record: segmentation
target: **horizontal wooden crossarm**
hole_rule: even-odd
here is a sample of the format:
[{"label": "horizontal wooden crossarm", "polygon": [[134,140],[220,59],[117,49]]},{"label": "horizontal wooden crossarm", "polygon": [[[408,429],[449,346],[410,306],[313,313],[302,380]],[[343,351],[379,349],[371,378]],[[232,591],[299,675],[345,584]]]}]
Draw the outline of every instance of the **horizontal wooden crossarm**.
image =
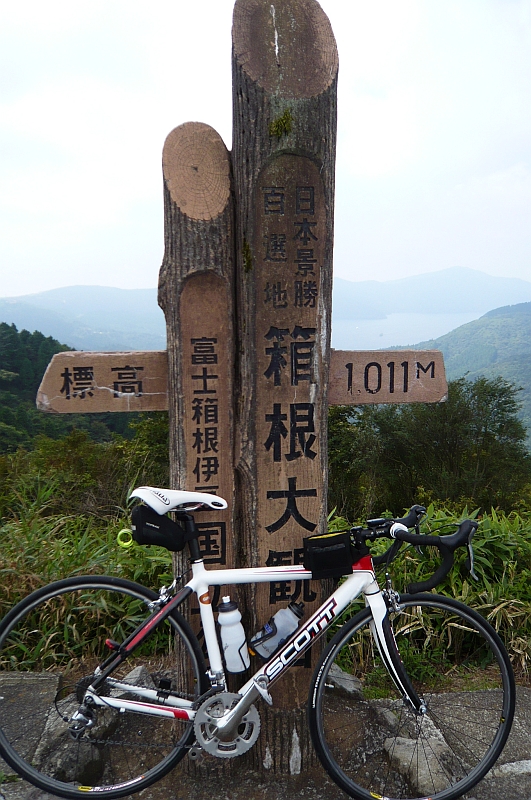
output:
[{"label": "horizontal wooden crossarm", "polygon": [[[56,354],[48,366],[37,394],[37,407],[43,411],[59,413],[83,413],[168,410],[167,382],[168,368],[166,351],[96,352],[69,351]],[[331,351],[328,400],[328,405],[350,405],[383,403],[440,402],[447,398],[447,386],[442,352],[434,350],[409,350],[378,351]]]}]

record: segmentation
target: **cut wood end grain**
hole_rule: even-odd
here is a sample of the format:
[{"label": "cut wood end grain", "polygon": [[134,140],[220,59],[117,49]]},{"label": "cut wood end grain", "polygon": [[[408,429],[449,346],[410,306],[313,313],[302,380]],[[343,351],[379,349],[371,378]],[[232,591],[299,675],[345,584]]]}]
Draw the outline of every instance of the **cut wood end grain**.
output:
[{"label": "cut wood end grain", "polygon": [[307,98],[321,94],[331,85],[337,74],[338,66],[338,54],[334,35],[328,18],[316,0],[277,0],[271,3],[260,0],[237,0],[234,8],[232,37],[236,60],[249,77],[269,93],[291,98]]},{"label": "cut wood end grain", "polygon": [[228,151],[219,134],[211,127],[205,124],[196,122],[189,122],[175,128],[166,139],[163,151],[163,174],[171,197],[182,213],[193,219],[208,220],[217,217],[227,206],[230,196],[230,164]]}]

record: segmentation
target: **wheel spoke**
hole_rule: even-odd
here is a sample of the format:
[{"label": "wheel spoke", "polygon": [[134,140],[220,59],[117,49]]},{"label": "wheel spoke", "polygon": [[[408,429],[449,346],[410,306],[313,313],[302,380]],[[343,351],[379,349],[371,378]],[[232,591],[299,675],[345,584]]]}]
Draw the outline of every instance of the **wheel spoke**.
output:
[{"label": "wheel spoke", "polygon": [[505,744],[514,711],[514,681],[507,655],[497,635],[481,617],[455,601],[430,595],[405,599],[401,612],[392,616],[392,624],[400,656],[418,694],[426,704],[426,713],[416,714],[397,692],[374,645],[370,631],[371,615],[368,609],[360,613],[340,630],[326,649],[315,673],[309,700],[309,718],[312,738],[321,761],[331,776],[350,796],[364,800],[377,796],[402,800],[425,797],[452,799],[459,797],[478,782],[493,764]]},{"label": "wheel spoke", "polygon": [[[160,703],[164,701],[164,692],[169,690],[178,698],[196,698],[206,690],[205,669],[200,649],[183,619],[175,614],[166,620],[112,673],[112,679],[128,684],[120,689],[111,679],[99,688],[103,705],[85,704],[85,690],[92,684],[94,668],[110,655],[105,640],[123,641],[149,614],[147,603],[153,599],[149,590],[127,581],[94,576],[60,581],[51,589],[40,590],[22,602],[0,625],[0,753],[12,769],[45,791],[68,798],[87,797],[86,787],[99,787],[95,794],[109,798],[126,796],[148,786],[168,772],[185,754],[194,737],[191,723],[172,718],[133,713],[105,704],[105,697],[143,700],[142,689],[161,689]],[[77,741],[71,735],[72,717],[80,709],[90,721]]]}]

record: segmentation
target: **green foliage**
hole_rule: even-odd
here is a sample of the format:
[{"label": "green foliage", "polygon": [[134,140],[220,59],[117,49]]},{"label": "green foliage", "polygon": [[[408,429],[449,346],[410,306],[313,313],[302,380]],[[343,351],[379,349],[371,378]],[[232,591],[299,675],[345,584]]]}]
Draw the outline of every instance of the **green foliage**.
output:
[{"label": "green foliage", "polygon": [[114,432],[127,435],[128,422],[133,415],[124,413],[112,414],[74,414],[62,415],[42,413],[35,408],[35,400],[38,388],[45,371],[54,354],[72,349],[50,337],[46,337],[37,331],[30,333],[26,330],[18,331],[15,325],[0,323],[0,453],[15,452],[19,447],[30,448],[38,437],[43,435],[53,439],[59,439],[74,429],[85,431],[91,440],[101,442],[110,441]]},{"label": "green foliage", "polygon": [[5,783],[14,783],[18,782],[22,780],[18,775],[12,774],[7,774],[0,770],[0,786]]},{"label": "green foliage", "polygon": [[327,518],[327,529],[330,533],[334,532],[338,532],[348,530],[350,526],[346,518],[336,515],[336,509],[333,509],[329,514]]},{"label": "green foliage", "polygon": [[[479,515],[479,527],[473,540],[477,581],[472,579],[466,563],[467,551],[462,547],[457,553],[453,569],[436,591],[455,598],[480,611],[491,623],[500,634],[509,650],[514,667],[520,675],[529,673],[531,666],[531,513],[518,514],[514,512],[507,515],[491,509],[490,514]],[[391,568],[394,584],[401,592],[410,583],[424,580],[434,573],[441,560],[437,548],[426,548],[421,556],[414,548],[406,548]],[[454,510],[436,509],[430,504],[426,519],[421,528],[422,532],[452,533],[455,529],[456,520],[477,517],[477,511],[470,513],[464,508],[461,515],[456,515]]]},{"label": "green foliage", "polygon": [[20,449],[16,452],[0,455],[0,516],[7,519],[18,515],[20,507],[37,502],[43,485],[51,487],[49,501],[43,509],[43,513],[64,515],[81,514],[105,519],[115,515],[125,508],[130,491],[137,485],[148,484],[164,486],[168,484],[168,426],[166,412],[157,412],[142,416],[134,422],[135,437],[131,440],[116,436],[109,442],[93,442],[85,431],[73,430],[59,441],[38,435],[31,451]]},{"label": "green foliage", "polygon": [[517,390],[502,379],[490,380],[481,377],[472,382],[463,378],[450,382],[448,402],[436,405],[420,404],[331,408],[329,414],[329,504],[351,519],[377,515],[385,508],[396,509],[396,513],[416,502],[428,503],[433,500],[485,508],[498,507],[508,512],[531,506],[531,458],[526,447],[526,431],[518,416]]},{"label": "green foliage", "polygon": [[[125,549],[117,544],[118,531],[131,525],[126,501],[133,486],[145,483],[167,484],[168,456],[168,427],[166,413],[141,416],[135,423],[135,438],[131,441],[116,436],[112,442],[99,443],[91,441],[85,432],[73,431],[59,442],[40,436],[31,452],[20,450],[0,456],[0,499],[2,550],[0,569],[0,618],[17,602],[36,588],[63,577],[79,574],[105,574],[118,575],[154,587],[170,582],[172,574],[171,554],[161,548],[132,547]],[[39,630],[52,633],[54,620],[39,620]],[[112,612],[118,619],[123,610],[113,608]],[[106,617],[102,614],[101,624],[106,625]],[[48,635],[43,635],[43,643],[49,639]],[[21,651],[16,657],[25,658]]]},{"label": "green foliage", "polygon": [[337,508],[339,515],[344,515],[351,519],[371,517],[381,492],[379,465],[382,445],[370,420],[371,409],[364,407],[357,408],[333,406],[329,408],[328,444],[329,448],[329,507]]},{"label": "green foliage", "polygon": [[0,529],[2,536],[2,560],[0,570],[0,618],[13,605],[36,588],[63,577],[79,574],[111,574],[135,580],[150,586],[156,586],[171,579],[171,556],[160,548],[136,547],[125,549],[117,545],[117,534],[122,528],[131,526],[128,511],[117,512],[114,516],[103,519],[85,513],[69,514],[53,513],[58,484],[52,480],[34,482],[32,488],[26,485],[14,500],[10,516]]},{"label": "green foliage", "polygon": [[[492,624],[506,644],[519,681],[529,681],[531,670],[531,512],[505,514],[494,509],[488,514],[478,515],[478,510],[469,511],[467,507],[442,508],[432,504],[427,507],[427,514],[421,526],[421,533],[443,535],[454,532],[459,521],[468,518],[479,518],[479,527],[473,539],[476,580],[472,579],[467,562],[467,549],[462,547],[456,552],[454,566],[442,584],[436,588],[436,592],[459,600],[478,611]],[[427,547],[420,552],[412,547],[403,546],[397,558],[387,567],[383,564],[381,571],[388,569],[395,589],[404,593],[410,584],[426,580],[433,575],[440,564],[440,555],[437,548]],[[441,632],[430,631],[430,653],[441,649],[439,664],[444,662],[444,645]],[[390,541],[382,538],[370,546],[372,554],[376,555],[388,550]],[[336,531],[346,523],[344,519],[331,518],[328,525]],[[375,674],[370,684],[378,697],[379,675]],[[424,670],[425,664],[410,665],[410,670]],[[357,605],[346,612],[347,618],[360,609]],[[423,674],[422,679],[426,680],[428,676]]]},{"label": "green foliage", "polygon": [[[109,443],[91,442],[85,433],[76,430],[59,442],[41,437],[32,453],[21,451],[0,457],[1,511],[2,559],[0,569],[0,617],[28,593],[54,580],[77,574],[105,574],[118,575],[155,587],[171,581],[172,569],[170,554],[160,548],[135,547],[124,549],[116,543],[119,530],[130,527],[130,518],[126,508],[128,495],[133,484],[158,481],[167,470],[168,434],[166,414],[160,414],[138,420],[136,424],[138,439],[132,442],[120,439]],[[39,629],[44,632],[43,643],[49,639],[53,631],[54,619],[39,620]],[[101,625],[114,625],[117,619],[109,620],[102,614]],[[112,609],[112,613],[119,619],[123,609]],[[19,652],[16,657],[24,659],[24,652]]]},{"label": "green foliage", "polygon": [[126,459],[132,462],[137,473],[143,476],[141,481],[157,486],[169,486],[168,462],[169,446],[169,439],[168,416],[167,412],[152,412],[136,415],[129,425],[133,435],[132,441],[122,441],[122,446]]},{"label": "green foliage", "polygon": [[244,272],[247,273],[251,272],[253,268],[253,262],[251,248],[247,240],[244,238],[242,248],[242,255]]},{"label": "green foliage", "polygon": [[19,332],[14,324],[0,323],[0,388],[6,388],[3,384],[8,384],[8,388],[12,391],[16,390],[21,399],[34,400],[42,376],[54,354],[72,349],[61,344],[51,337],[46,337],[38,331],[31,333],[25,330]]},{"label": "green foliage", "polygon": [[423,343],[422,347],[439,349],[443,352],[447,375],[451,379],[466,375],[471,381],[481,376],[494,381],[499,376],[518,387],[522,387],[519,417],[528,430],[528,446],[531,446],[531,364],[530,353],[531,331],[531,303],[527,302],[492,310],[479,319],[462,326],[435,340]]}]

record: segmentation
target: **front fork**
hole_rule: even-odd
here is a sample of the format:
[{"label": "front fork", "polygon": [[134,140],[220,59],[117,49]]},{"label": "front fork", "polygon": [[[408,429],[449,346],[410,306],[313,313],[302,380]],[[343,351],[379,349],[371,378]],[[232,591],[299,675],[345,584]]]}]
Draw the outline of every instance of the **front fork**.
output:
[{"label": "front fork", "polygon": [[415,690],[403,663],[397,646],[389,614],[390,607],[399,613],[400,609],[395,592],[382,592],[376,581],[364,591],[366,604],[370,607],[373,619],[370,624],[372,635],[385,666],[390,676],[405,702],[416,714],[421,715],[426,714],[426,706]]}]

